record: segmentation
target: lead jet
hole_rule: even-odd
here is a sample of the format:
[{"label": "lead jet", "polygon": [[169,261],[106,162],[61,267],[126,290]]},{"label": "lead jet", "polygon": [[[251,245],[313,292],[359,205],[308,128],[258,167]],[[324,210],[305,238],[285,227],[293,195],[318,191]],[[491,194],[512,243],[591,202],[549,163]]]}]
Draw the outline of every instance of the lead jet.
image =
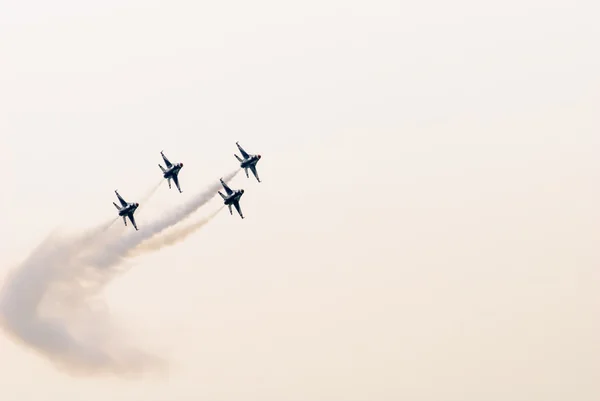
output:
[{"label": "lead jet", "polygon": [[137,232],[138,229],[134,217],[134,213],[139,206],[139,203],[129,203],[124,200],[119,194],[116,189],[115,191],[116,195],[120,201],[121,207],[114,202],[113,203],[116,208],[117,208],[119,216],[122,216],[125,226],[127,226],[126,219],[128,217]]},{"label": "lead jet", "polygon": [[249,168],[259,183],[260,181],[256,168],[257,162],[261,159],[261,155],[253,155],[249,154],[240,146],[237,141],[236,144],[243,158],[240,158],[237,154],[233,154],[240,163],[240,167],[244,168],[247,178],[249,177],[248,170]]},{"label": "lead jet", "polygon": [[171,179],[173,180],[176,186],[180,193],[182,192],[179,184],[178,175],[180,171],[183,166],[183,163],[177,163],[175,164],[171,163],[163,153],[161,150],[161,155],[166,165],[166,170],[160,163],[159,166],[163,173],[163,177],[167,179],[169,187],[171,189]]},{"label": "lead jet", "polygon": [[234,190],[230,189],[225,182],[224,182],[221,177],[220,181],[226,192],[226,195],[218,191],[219,195],[223,198],[224,204],[228,206],[231,216],[232,214],[232,205],[235,206],[238,213],[242,219],[244,218],[239,203],[240,199],[244,192],[244,189]]}]

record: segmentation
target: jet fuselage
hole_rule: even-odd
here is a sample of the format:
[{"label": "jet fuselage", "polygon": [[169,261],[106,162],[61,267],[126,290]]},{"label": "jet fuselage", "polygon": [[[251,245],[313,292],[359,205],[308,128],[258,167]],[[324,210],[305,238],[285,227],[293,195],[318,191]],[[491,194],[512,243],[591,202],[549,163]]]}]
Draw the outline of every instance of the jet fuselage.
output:
[{"label": "jet fuselage", "polygon": [[240,164],[241,167],[243,168],[247,168],[254,165],[260,160],[261,156],[259,155],[254,155],[246,159],[244,159]]},{"label": "jet fuselage", "polygon": [[242,189],[234,191],[231,195],[230,195],[224,199],[224,204],[227,205],[233,204],[239,201],[244,192],[244,190]]},{"label": "jet fuselage", "polygon": [[166,170],[163,174],[163,177],[166,178],[171,178],[179,172],[183,166],[183,163],[176,163],[178,164],[174,164],[171,168]]},{"label": "jet fuselage", "polygon": [[131,203],[126,206],[122,208],[118,211],[119,216],[125,216],[129,214],[134,212],[139,206],[139,203]]}]

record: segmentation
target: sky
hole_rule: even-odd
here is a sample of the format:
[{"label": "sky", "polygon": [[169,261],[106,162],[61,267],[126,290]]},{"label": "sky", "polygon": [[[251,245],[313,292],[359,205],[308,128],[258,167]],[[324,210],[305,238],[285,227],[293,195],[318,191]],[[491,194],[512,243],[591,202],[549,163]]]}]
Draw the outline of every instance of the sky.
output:
[{"label": "sky", "polygon": [[[293,3],[272,1],[228,2],[109,0],[103,2],[7,0],[0,5],[0,148],[3,195],[0,199],[0,284],[9,282],[9,275],[54,228],[80,233],[114,217],[114,189],[134,203],[161,180],[159,151],[185,166],[180,175],[182,195],[163,184],[136,216],[140,231],[235,168],[235,142],[263,156],[258,165],[261,184],[239,172],[230,185],[245,190],[241,203],[244,220],[223,210],[199,231],[177,245],[131,260],[127,272],[114,278],[101,294],[112,319],[131,338],[170,361],[168,374],[131,379],[117,375],[75,375],[59,370],[46,358],[0,330],[0,399],[10,401],[49,399],[85,400],[282,400],[349,401],[410,399],[416,401],[599,400],[600,273],[597,243],[600,239],[600,125],[597,113],[600,103],[599,3],[591,1],[539,0],[424,2],[311,0]],[[200,217],[219,209],[218,197],[197,212]]]}]

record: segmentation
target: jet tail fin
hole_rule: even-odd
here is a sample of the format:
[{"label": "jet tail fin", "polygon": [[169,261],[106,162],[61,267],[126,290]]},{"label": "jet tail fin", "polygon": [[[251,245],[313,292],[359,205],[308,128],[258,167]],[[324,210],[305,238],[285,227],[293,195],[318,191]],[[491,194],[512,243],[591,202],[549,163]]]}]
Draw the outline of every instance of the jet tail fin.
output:
[{"label": "jet tail fin", "polygon": [[113,204],[117,209],[117,210],[121,210],[121,209],[114,201]]},{"label": "jet tail fin", "polygon": [[224,194],[219,191],[218,192],[218,193],[224,200],[226,197]]},{"label": "jet tail fin", "polygon": [[237,154],[234,154],[234,155],[239,162],[243,162],[243,158],[242,160]]},{"label": "jet tail fin", "polygon": [[164,169],[162,165],[158,164],[163,173],[164,173],[166,172],[165,167]]}]

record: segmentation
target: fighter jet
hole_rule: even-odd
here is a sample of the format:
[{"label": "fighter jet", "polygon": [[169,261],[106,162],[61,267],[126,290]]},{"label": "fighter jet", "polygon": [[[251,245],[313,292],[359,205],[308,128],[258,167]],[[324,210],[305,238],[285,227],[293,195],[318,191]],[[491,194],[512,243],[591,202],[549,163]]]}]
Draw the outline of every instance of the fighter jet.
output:
[{"label": "fighter jet", "polygon": [[261,159],[261,155],[253,155],[249,154],[240,146],[238,142],[235,142],[238,148],[242,155],[243,159],[236,154],[233,154],[240,163],[240,167],[244,168],[247,177],[249,177],[248,170],[249,168],[259,183],[260,181],[256,168],[257,162]]},{"label": "fighter jet", "polygon": [[158,164],[163,173],[163,177],[167,179],[169,187],[171,189],[171,179],[173,180],[176,186],[180,193],[182,192],[179,184],[178,175],[180,171],[183,166],[183,163],[177,163],[175,164],[171,163],[163,153],[161,150],[161,155],[166,165],[166,170],[162,165]]},{"label": "fighter jet", "polygon": [[139,206],[139,203],[129,203],[124,200],[119,194],[116,189],[115,192],[120,202],[121,206],[120,208],[114,201],[113,204],[117,208],[119,216],[122,216],[125,226],[127,226],[126,219],[128,216],[130,220],[136,231],[138,230],[134,217],[134,213]]},{"label": "fighter jet", "polygon": [[235,208],[242,219],[244,218],[239,203],[240,199],[244,192],[244,189],[234,190],[230,189],[225,182],[224,182],[221,177],[220,181],[226,192],[226,196],[218,190],[219,195],[224,199],[224,204],[228,206],[231,216],[232,214],[232,204]]}]

